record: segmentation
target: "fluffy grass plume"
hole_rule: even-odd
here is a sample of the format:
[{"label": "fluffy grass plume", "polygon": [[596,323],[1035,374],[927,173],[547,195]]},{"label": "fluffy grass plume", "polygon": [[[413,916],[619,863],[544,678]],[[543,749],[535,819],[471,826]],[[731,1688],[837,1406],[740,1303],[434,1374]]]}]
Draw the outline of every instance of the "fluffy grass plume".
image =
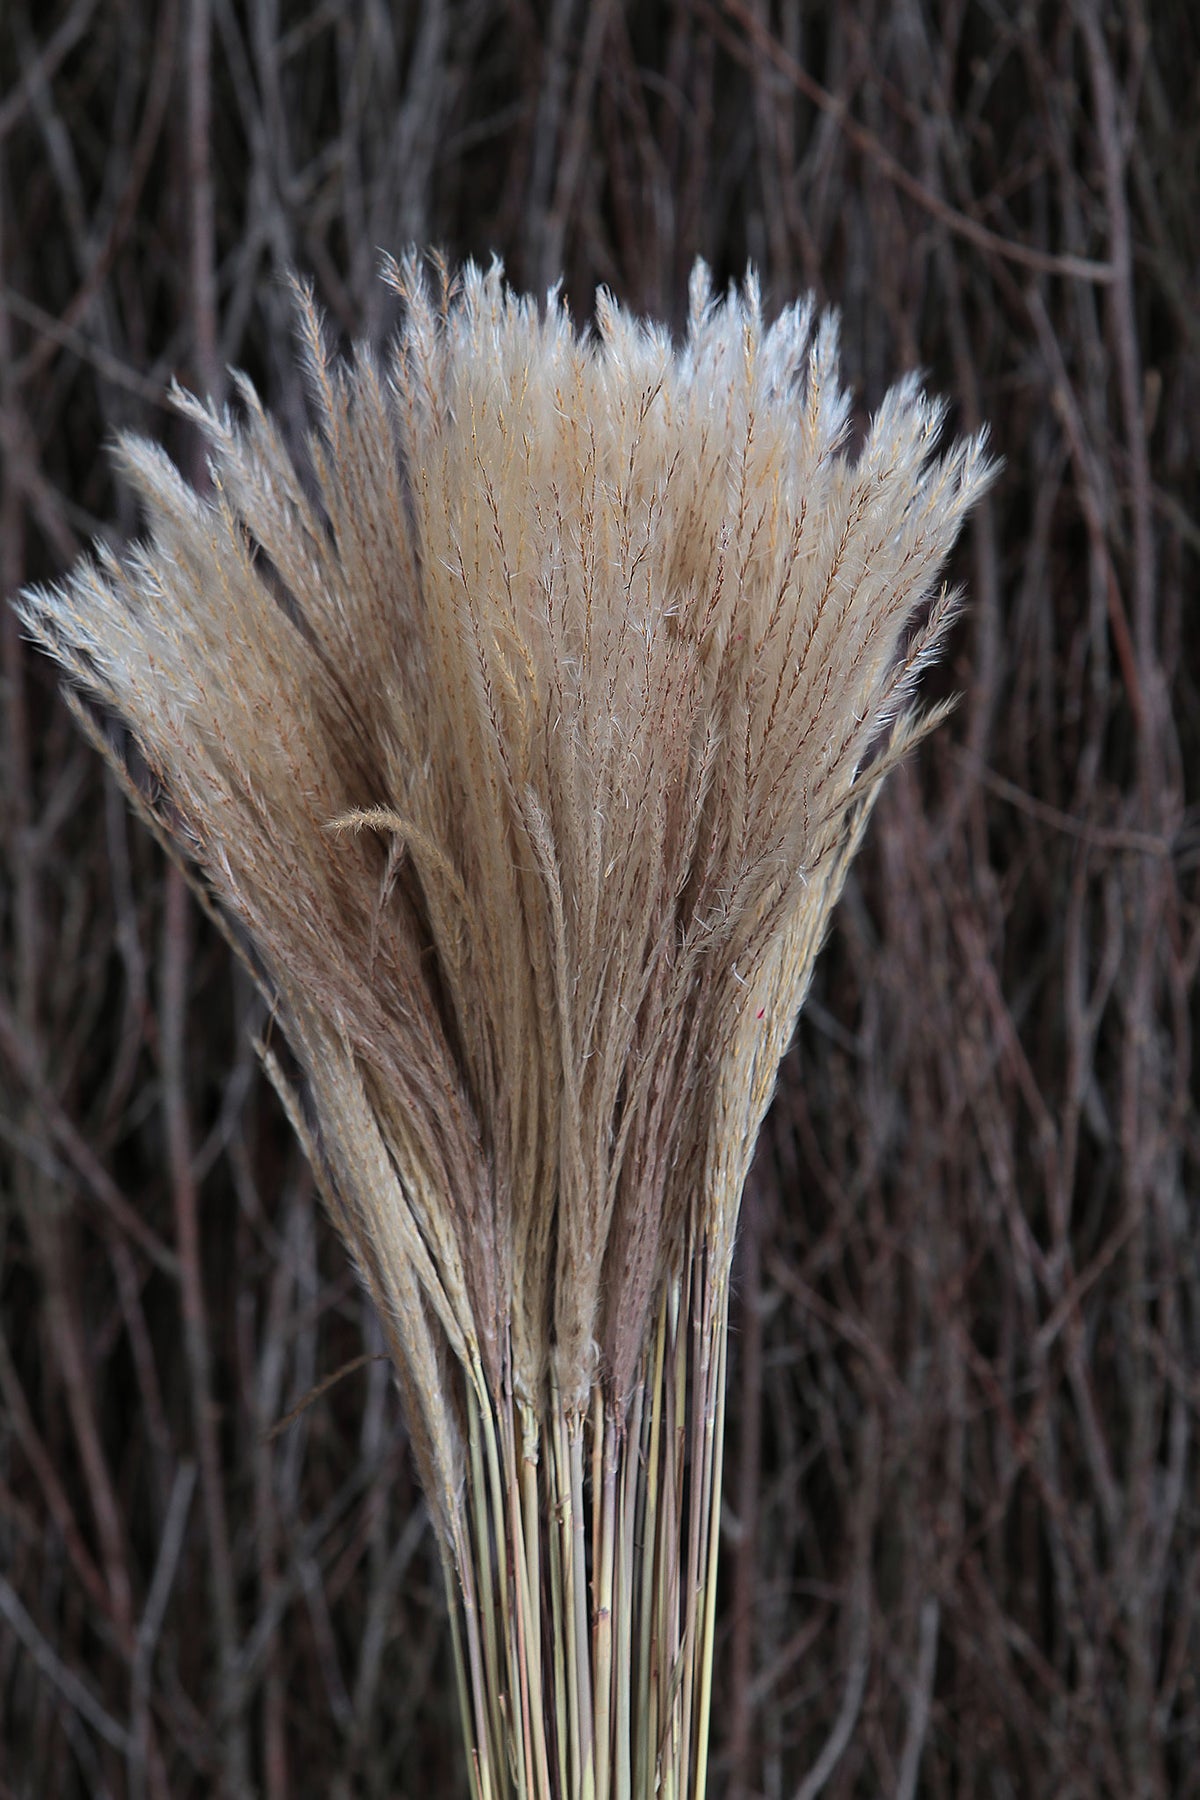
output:
[{"label": "fluffy grass plume", "polygon": [[412,258],[387,270],[405,309],[395,349],[336,366],[306,297],[299,311],[314,427],[299,468],[247,380],[236,380],[237,415],[179,398],[211,443],[211,493],[197,494],[152,443],[124,440],[120,459],[145,508],[150,537],[121,558],[102,550],[58,589],[23,596],[25,621],[68,672],[81,717],[112,748],[115,719],[138,755],[116,754],[133,796],[195,871],[260,982],[302,1072],[294,1091],[266,1058],[389,1335],[445,1564],[473,1789],[479,1799],[646,1800],[704,1793],[712,1658],[728,1279],[738,1207],[753,1147],[826,925],[882,777],[922,728],[912,698],[954,607],[938,574],[966,510],[989,478],[981,441],[935,453],[943,411],[909,378],[891,390],[853,456],[833,322],[804,302],[764,325],[755,279],[720,299],[697,264],[684,343],[599,296],[594,332],[579,334],[556,294],[543,307],[506,289],[500,266],[449,276]]}]

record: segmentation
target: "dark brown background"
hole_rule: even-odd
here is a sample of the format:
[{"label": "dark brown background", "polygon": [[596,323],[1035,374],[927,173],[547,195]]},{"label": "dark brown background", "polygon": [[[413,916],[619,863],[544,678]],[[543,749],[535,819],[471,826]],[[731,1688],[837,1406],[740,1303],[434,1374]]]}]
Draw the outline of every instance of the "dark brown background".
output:
[{"label": "dark brown background", "polygon": [[[195,473],[200,454],[162,404],[167,378],[219,389],[228,362],[248,368],[299,431],[284,265],[310,273],[336,333],[382,333],[391,316],[377,261],[415,238],[460,254],[499,251],[522,286],[564,278],[581,317],[597,281],[678,323],[695,254],[729,277],[753,257],[774,304],[809,286],[843,308],[847,371],[867,408],[914,362],[953,400],[956,429],[988,421],[1007,468],[956,557],[972,601],[938,682],[965,695],[959,713],[887,792],[835,926],[751,1185],[739,1258],[716,1693],[714,1792],[728,1796],[1153,1797],[1200,1795],[1200,1146],[1191,1061],[1200,934],[1197,435],[1200,424],[1200,16],[1189,0],[1010,4],[1008,0],[739,0],[236,4],[231,0],[7,0],[0,10],[0,590],[60,573],[94,533],[134,529],[103,447],[129,425],[162,437]],[[0,729],[0,1796],[205,1796],[232,1790],[239,1765],[265,1800],[464,1792],[436,1560],[377,1335],[250,1047],[260,1006],[70,724],[51,677],[5,614]],[[355,1365],[275,1437],[268,1431],[349,1362]]]}]

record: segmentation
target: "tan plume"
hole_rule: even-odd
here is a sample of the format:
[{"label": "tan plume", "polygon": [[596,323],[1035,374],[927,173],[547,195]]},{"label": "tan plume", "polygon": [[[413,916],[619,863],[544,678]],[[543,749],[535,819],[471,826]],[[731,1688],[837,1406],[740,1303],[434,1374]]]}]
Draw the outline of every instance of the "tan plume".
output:
[{"label": "tan plume", "polygon": [[594,331],[580,334],[556,293],[542,306],[507,289],[499,265],[451,276],[412,257],[386,271],[404,305],[395,349],[337,366],[306,295],[299,309],[314,428],[299,469],[248,381],[236,381],[237,415],[179,399],[211,444],[212,495],[198,496],[154,445],[127,439],[120,459],[147,512],[149,540],[121,558],[101,552],[59,588],[25,594],[23,615],[91,708],[127,726],[144,762],[140,798],[196,870],[268,993],[303,1075],[286,1102],[387,1327],[448,1571],[473,1780],[479,1796],[685,1796],[704,1790],[728,1278],[738,1206],[756,1135],[829,918],[882,777],[923,728],[913,697],[955,606],[938,572],[990,469],[979,439],[936,452],[943,411],[909,378],[890,392],[852,455],[834,321],[803,302],[766,324],[755,279],[721,297],[697,264],[683,344],[599,295]]}]

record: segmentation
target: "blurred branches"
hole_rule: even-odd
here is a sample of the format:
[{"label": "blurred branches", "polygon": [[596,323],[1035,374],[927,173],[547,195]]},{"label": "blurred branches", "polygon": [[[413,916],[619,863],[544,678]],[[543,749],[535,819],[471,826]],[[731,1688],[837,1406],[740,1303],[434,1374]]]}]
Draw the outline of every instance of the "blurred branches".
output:
[{"label": "blurred branches", "polygon": [[[522,287],[564,281],[581,316],[597,282],[676,321],[697,252],[725,279],[753,257],[776,304],[809,286],[842,308],[847,367],[869,409],[901,367],[923,365],[968,430],[987,420],[1007,468],[958,557],[970,601],[943,684],[964,694],[956,723],[887,794],[840,914],[759,1161],[744,1226],[730,1425],[714,1782],[735,1795],[1180,1796],[1200,1792],[1200,1147],[1192,1056],[1200,937],[1200,696],[1196,630],[1200,28],[1183,3],[1002,7],[979,0],[677,0],[431,0],[405,5],[216,0],[11,0],[0,15],[0,588],[54,578],[98,530],[120,539],[137,526],[111,481],[104,445],[132,425],[196,469],[197,446],[162,398],[171,375],[210,391],[245,366],[301,435],[285,268],[309,275],[337,333],[382,336],[392,321],[378,257],[418,238],[458,255],[500,253]],[[0,1795],[419,1795],[454,1792],[457,1746],[439,1582],[379,1341],[251,1049],[271,1022],[88,750],[6,610],[0,692],[0,1732]],[[268,1435],[321,1381],[370,1354],[281,1433]]]}]

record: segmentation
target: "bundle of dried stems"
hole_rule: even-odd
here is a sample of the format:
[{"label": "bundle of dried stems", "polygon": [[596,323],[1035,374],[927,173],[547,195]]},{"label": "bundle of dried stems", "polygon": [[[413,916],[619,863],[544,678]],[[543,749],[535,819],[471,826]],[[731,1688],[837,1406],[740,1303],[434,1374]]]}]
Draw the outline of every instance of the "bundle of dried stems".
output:
[{"label": "bundle of dried stems", "polygon": [[542,308],[506,290],[499,267],[430,280],[415,256],[387,271],[405,306],[392,356],[333,366],[308,299],[300,314],[316,424],[301,473],[247,381],[238,380],[239,420],[179,397],[212,444],[212,494],[197,495],[152,444],[126,440],[120,456],[149,516],[150,541],[121,559],[103,550],[60,589],[25,594],[24,619],[71,675],[78,711],[118,760],[131,793],[195,872],[264,988],[301,1071],[295,1090],[263,1051],[388,1331],[447,1572],[464,1719],[477,1797],[702,1795],[712,1663],[729,1268],[739,1200],[756,1135],[828,920],[882,777],[928,724],[911,712],[913,692],[954,608],[937,572],[989,469],[978,440],[934,456],[942,413],[909,378],[887,396],[856,457],[845,453],[849,402],[838,386],[835,324],[801,304],[764,328],[756,283],[718,300],[697,266],[684,345],[599,296],[595,335],[579,335],[555,295]]}]

